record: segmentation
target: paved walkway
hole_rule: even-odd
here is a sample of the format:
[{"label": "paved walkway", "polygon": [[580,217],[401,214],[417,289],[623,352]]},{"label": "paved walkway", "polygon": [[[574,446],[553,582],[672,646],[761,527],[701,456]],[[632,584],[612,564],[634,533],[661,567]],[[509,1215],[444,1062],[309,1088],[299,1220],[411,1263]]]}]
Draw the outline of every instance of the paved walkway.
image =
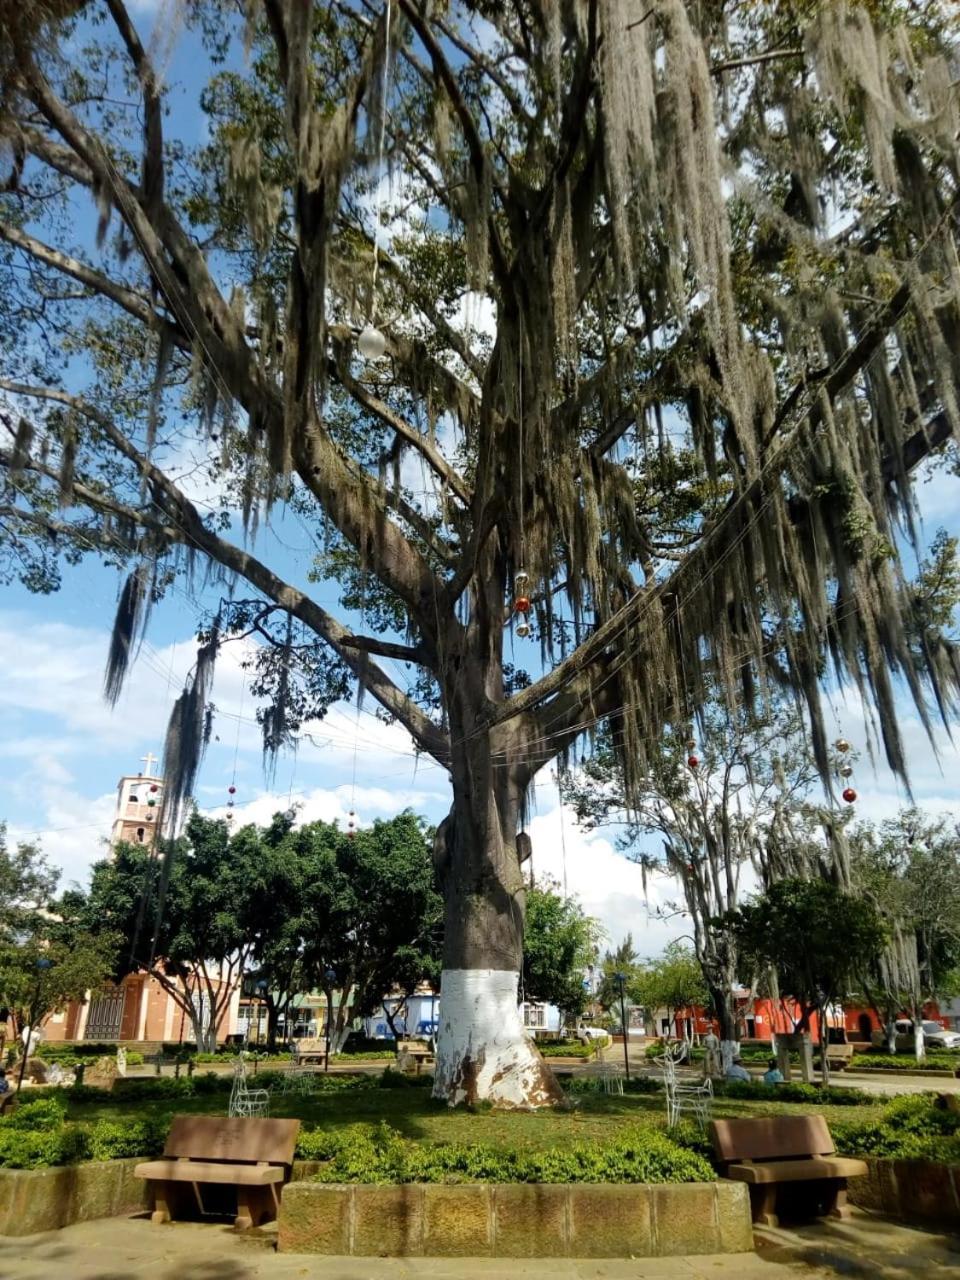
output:
[{"label": "paved walkway", "polygon": [[275,1254],[269,1237],[257,1241],[237,1236],[229,1227],[187,1223],[156,1227],[144,1218],[105,1219],[23,1239],[0,1239],[0,1276],[8,1280],[170,1280],[801,1280],[826,1280],[840,1276],[866,1280],[960,1280],[960,1240],[910,1229],[857,1213],[849,1222],[759,1232],[757,1253],[643,1260],[382,1259],[336,1258]]}]

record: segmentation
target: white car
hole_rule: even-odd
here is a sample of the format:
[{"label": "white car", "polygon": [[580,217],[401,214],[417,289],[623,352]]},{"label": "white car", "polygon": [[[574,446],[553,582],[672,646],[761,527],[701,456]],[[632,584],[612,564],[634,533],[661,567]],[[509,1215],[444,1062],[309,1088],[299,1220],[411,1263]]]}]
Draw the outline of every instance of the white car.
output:
[{"label": "white car", "polygon": [[577,1029],[576,1038],[603,1039],[610,1037],[610,1032],[598,1027],[592,1027],[582,1026]]},{"label": "white car", "polygon": [[946,1029],[940,1024],[934,1021],[924,1020],[922,1024],[925,1046],[929,1048],[950,1049],[960,1049],[960,1033]]}]

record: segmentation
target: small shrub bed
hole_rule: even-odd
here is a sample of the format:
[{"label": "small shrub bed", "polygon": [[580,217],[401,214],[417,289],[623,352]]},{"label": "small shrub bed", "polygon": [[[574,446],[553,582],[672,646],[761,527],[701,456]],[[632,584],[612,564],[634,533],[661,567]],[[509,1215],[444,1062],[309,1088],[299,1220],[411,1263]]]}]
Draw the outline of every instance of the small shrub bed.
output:
[{"label": "small shrub bed", "polygon": [[811,1105],[853,1106],[876,1105],[877,1097],[856,1088],[824,1086],[791,1081],[776,1085],[767,1085],[759,1080],[749,1082],[743,1081],[723,1080],[714,1082],[714,1094],[719,1097],[747,1100],[770,1100]]},{"label": "small shrub bed", "polygon": [[335,1054],[331,1054],[332,1061],[349,1063],[368,1060],[372,1061],[379,1060],[392,1059],[397,1056],[393,1041],[378,1050],[345,1051]]},{"label": "small shrub bed", "polygon": [[855,1054],[851,1060],[850,1069],[870,1068],[896,1069],[909,1073],[931,1070],[957,1072],[960,1068],[960,1058],[945,1051],[927,1054],[922,1060],[918,1061],[911,1055],[905,1054],[892,1055],[878,1052]]},{"label": "small shrub bed", "polygon": [[924,1159],[960,1165],[960,1112],[949,1109],[934,1096],[926,1094],[896,1097],[884,1107],[880,1120],[866,1124],[833,1124],[831,1129],[838,1151],[848,1155],[903,1159]]},{"label": "small shrub bed", "polygon": [[71,1164],[86,1160],[107,1160],[132,1156],[148,1156],[162,1151],[168,1125],[166,1119],[154,1118],[125,1121],[100,1120],[89,1126],[66,1122],[64,1104],[59,1097],[44,1096],[23,1104],[0,1122],[0,1168],[28,1169]]},{"label": "small shrub bed", "polygon": [[613,1141],[600,1144],[577,1144],[541,1151],[504,1150],[481,1144],[446,1143],[430,1145],[406,1141],[398,1131],[385,1124],[375,1125],[353,1125],[337,1131],[317,1130],[302,1132],[297,1147],[297,1157],[323,1162],[313,1180],[330,1183],[470,1183],[481,1182],[506,1183],[526,1182],[543,1183],[650,1183],[714,1181],[716,1175],[705,1157],[652,1129],[628,1129]]},{"label": "small shrub bed", "polygon": [[[201,1065],[231,1063],[236,1061],[239,1053],[235,1048],[231,1050],[218,1050],[214,1052],[202,1052],[189,1054],[189,1060]],[[293,1053],[285,1051],[272,1053],[251,1051],[246,1051],[246,1060],[251,1063],[255,1058],[258,1062],[266,1062],[275,1063],[292,1061]]]},{"label": "small shrub bed", "polygon": [[598,1038],[588,1043],[583,1043],[574,1041],[540,1042],[537,1046],[544,1058],[560,1058],[587,1059],[594,1055],[599,1049],[604,1049],[612,1043],[608,1037],[602,1040]]}]

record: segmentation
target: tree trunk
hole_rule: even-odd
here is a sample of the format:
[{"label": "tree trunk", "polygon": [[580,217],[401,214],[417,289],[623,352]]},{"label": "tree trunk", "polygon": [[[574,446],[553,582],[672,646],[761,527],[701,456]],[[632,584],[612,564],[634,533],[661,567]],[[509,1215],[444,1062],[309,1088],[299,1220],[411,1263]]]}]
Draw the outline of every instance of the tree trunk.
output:
[{"label": "tree trunk", "polygon": [[456,745],[452,765],[454,807],[437,832],[434,857],[445,898],[445,930],[434,1095],[451,1106],[486,1101],[503,1108],[531,1108],[561,1103],[565,1095],[523,1027],[518,1002],[525,906],[525,891],[516,842],[523,783],[501,759],[495,761],[487,738],[476,733],[472,716],[461,728],[452,722],[450,735]]},{"label": "tree trunk", "polygon": [[890,1017],[885,1024],[885,1031],[887,1052],[891,1055],[895,1055],[897,1051],[897,1042],[896,1021],[895,1017]]},{"label": "tree trunk", "polygon": [[720,1066],[722,1075],[726,1075],[730,1066],[737,1056],[739,1040],[735,998],[731,985],[708,982],[708,987],[719,1026],[720,1052]]}]

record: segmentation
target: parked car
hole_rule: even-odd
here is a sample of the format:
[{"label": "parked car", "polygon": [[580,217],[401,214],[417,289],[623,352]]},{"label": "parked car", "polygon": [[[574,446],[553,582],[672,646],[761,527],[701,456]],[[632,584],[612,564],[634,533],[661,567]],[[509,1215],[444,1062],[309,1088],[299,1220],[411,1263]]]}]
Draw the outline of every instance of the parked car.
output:
[{"label": "parked car", "polygon": [[579,1026],[576,1033],[578,1039],[604,1039],[609,1037],[610,1032],[602,1028],[587,1026]]},{"label": "parked car", "polygon": [[922,1024],[925,1046],[929,1048],[948,1049],[960,1049],[960,1033],[946,1029],[939,1023],[932,1021],[924,1020]]}]

